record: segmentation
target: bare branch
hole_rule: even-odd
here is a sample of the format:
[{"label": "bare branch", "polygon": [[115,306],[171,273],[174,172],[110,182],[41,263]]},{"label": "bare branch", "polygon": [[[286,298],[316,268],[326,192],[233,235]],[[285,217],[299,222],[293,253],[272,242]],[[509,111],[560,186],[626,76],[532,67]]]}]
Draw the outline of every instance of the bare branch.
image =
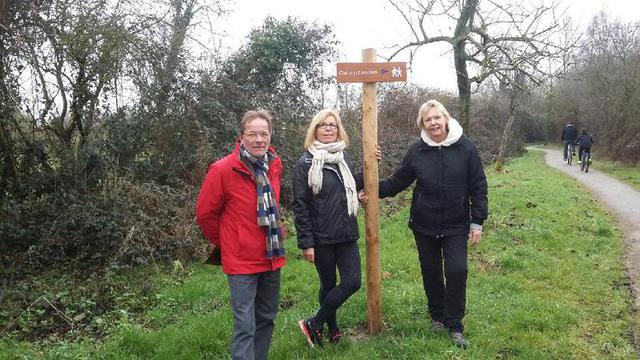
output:
[{"label": "bare branch", "polygon": [[429,38],[421,41],[415,42],[410,43],[403,46],[398,49],[390,56],[386,59],[389,61],[392,59],[401,52],[409,48],[413,48],[418,47],[432,43],[437,42],[449,42],[449,43],[453,41],[453,39],[449,37],[439,36],[437,37]]},{"label": "bare branch", "polygon": [[396,1],[390,0],[389,1],[389,3],[398,11],[405,21],[409,27],[411,32],[413,33],[415,40],[419,40],[418,34],[416,32],[410,20],[406,14],[400,7],[397,3]]},{"label": "bare branch", "polygon": [[[448,41],[452,46],[461,103],[461,116],[464,127],[469,108],[464,108],[470,101],[471,83],[479,84],[491,77],[501,82],[512,83],[511,78],[516,73],[533,85],[540,83],[541,79],[549,75],[549,71],[539,65],[562,59],[565,53],[576,45],[575,40],[561,43],[560,40],[568,37],[567,28],[557,20],[557,15],[566,11],[556,12],[560,4],[555,0],[540,0],[540,4],[534,5],[515,1],[484,0],[439,0],[435,3],[429,0],[429,6],[403,7],[402,15],[414,36],[420,36],[415,24],[410,21],[412,11],[420,20],[419,25],[422,31],[425,27],[424,22],[443,15],[455,25],[453,33],[448,36],[441,35],[437,38],[430,38],[423,34],[419,41],[414,41],[398,46],[392,57],[405,50],[417,48],[435,41]],[[397,3],[398,0],[389,0]]]}]

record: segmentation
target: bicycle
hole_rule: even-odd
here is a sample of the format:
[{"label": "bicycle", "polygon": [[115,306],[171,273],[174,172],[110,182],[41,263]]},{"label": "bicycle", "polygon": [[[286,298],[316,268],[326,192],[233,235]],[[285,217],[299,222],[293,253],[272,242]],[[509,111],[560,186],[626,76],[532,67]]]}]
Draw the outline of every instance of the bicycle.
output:
[{"label": "bicycle", "polygon": [[566,160],[569,166],[571,166],[573,160],[574,148],[574,144],[571,142],[570,141],[567,145],[567,156]]},{"label": "bicycle", "polygon": [[581,171],[588,173],[590,164],[591,163],[590,154],[585,150],[583,150],[581,156],[580,155],[581,165]]}]

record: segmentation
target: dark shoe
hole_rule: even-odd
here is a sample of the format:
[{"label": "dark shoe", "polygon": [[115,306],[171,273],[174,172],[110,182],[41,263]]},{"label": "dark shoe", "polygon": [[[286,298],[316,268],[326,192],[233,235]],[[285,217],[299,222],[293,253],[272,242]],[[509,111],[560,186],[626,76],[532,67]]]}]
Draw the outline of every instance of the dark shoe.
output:
[{"label": "dark shoe", "polygon": [[310,319],[304,319],[299,321],[299,326],[306,338],[307,342],[311,348],[314,348],[316,344],[322,347],[322,334],[321,329],[316,329],[314,328]]},{"label": "dark shoe", "polygon": [[329,331],[328,338],[329,336],[329,343],[334,344],[338,343],[341,340],[342,336],[342,335],[339,329],[335,329],[337,330]]},{"label": "dark shoe", "polygon": [[433,320],[431,324],[434,331],[437,332],[445,331],[447,329],[442,321]]},{"label": "dark shoe", "polygon": [[467,341],[466,340],[461,332],[450,332],[449,334],[454,344],[460,348],[465,349],[468,345]]}]

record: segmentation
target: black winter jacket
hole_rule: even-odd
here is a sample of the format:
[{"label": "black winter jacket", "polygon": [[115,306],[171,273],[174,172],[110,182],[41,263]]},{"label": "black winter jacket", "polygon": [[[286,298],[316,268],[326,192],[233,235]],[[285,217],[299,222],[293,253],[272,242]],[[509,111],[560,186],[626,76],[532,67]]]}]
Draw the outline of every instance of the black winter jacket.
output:
[{"label": "black winter jacket", "polygon": [[[309,152],[305,152],[296,163],[294,170],[294,178],[293,182],[295,223],[299,248],[304,249],[321,245],[329,245],[358,240],[359,234],[357,221],[356,217],[348,214],[345,189],[342,181],[342,177],[337,166],[332,164],[325,164],[323,171],[323,180],[322,189],[319,194],[314,196],[308,184],[308,174],[313,156]],[[358,190],[362,188],[362,175],[354,175]],[[353,166],[350,158],[345,151],[345,159],[353,175]]]},{"label": "black winter jacket", "polygon": [[410,147],[400,166],[391,177],[380,181],[380,198],[394,196],[417,180],[413,194],[410,212],[409,227],[416,232],[429,236],[448,235],[460,235],[469,233],[470,221],[481,226],[488,215],[487,184],[482,164],[475,146],[466,136],[462,136],[458,141],[449,146],[430,146],[420,139]]},{"label": "black winter jacket", "polygon": [[593,143],[593,140],[591,136],[591,135],[586,134],[588,135],[580,135],[577,140],[576,143],[577,144],[582,148],[591,148]]},{"label": "black winter jacket", "polygon": [[566,126],[564,127],[562,132],[561,139],[563,141],[574,141],[576,140],[578,136],[578,132],[576,127],[572,125],[573,126]]}]

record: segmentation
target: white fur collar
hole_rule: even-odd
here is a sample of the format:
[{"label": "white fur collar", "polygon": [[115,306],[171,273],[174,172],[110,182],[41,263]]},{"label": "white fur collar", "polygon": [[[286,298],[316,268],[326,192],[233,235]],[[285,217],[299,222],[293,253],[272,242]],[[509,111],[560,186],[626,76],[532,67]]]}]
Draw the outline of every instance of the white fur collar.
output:
[{"label": "white fur collar", "polygon": [[430,138],[427,132],[423,129],[421,132],[421,136],[422,140],[430,146],[450,146],[456,142],[462,137],[463,133],[463,129],[460,125],[458,121],[453,118],[449,118],[448,125],[449,131],[446,139],[439,143],[436,142]]}]

